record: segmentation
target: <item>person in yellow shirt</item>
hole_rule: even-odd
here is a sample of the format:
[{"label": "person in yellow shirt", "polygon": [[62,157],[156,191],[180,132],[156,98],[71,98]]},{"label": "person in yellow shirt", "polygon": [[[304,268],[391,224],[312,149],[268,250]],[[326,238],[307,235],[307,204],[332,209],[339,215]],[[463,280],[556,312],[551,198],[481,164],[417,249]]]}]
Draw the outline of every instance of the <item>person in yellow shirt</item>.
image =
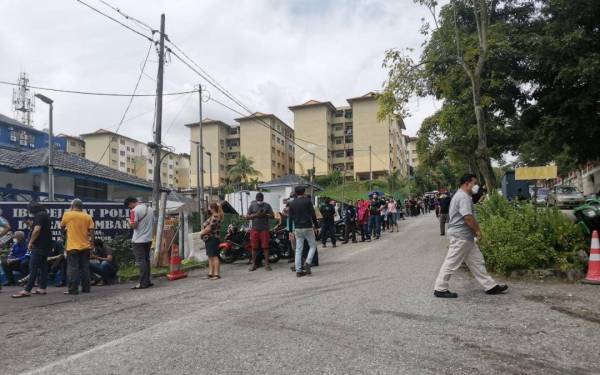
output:
[{"label": "person in yellow shirt", "polygon": [[92,217],[83,211],[83,202],[79,199],[74,199],[71,204],[71,209],[63,215],[60,226],[63,231],[66,231],[67,270],[68,286],[68,291],[64,293],[74,295],[79,293],[79,280],[81,276],[82,293],[90,293],[90,273],[89,264],[90,252],[93,247],[94,235],[94,223]]}]

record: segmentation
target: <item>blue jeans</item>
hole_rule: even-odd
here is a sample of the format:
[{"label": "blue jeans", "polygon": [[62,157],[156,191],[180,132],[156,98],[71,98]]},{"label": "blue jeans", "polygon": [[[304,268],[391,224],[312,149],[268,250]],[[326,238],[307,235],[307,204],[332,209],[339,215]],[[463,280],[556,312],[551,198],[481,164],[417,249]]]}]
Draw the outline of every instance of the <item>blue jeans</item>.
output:
[{"label": "blue jeans", "polygon": [[100,262],[90,262],[89,267],[90,271],[95,274],[100,275],[104,283],[107,283],[108,279],[113,278],[116,274],[116,268],[110,262],[106,261]]},{"label": "blue jeans", "polygon": [[35,248],[31,250],[29,270],[29,278],[25,290],[30,293],[33,288],[36,278],[38,279],[39,289],[45,290],[47,286],[48,274],[48,265],[47,258],[48,250],[46,249]]},{"label": "blue jeans", "polygon": [[381,231],[380,215],[371,215],[369,218],[369,235],[370,237],[374,236],[376,237],[380,237]]},{"label": "blue jeans", "polygon": [[369,225],[368,220],[367,222],[361,225],[361,232],[362,240],[370,240],[371,238],[369,229]]},{"label": "blue jeans", "polygon": [[295,263],[296,272],[302,272],[302,253],[304,245],[304,240],[308,241],[309,247],[309,252],[305,262],[308,264],[312,264],[313,257],[316,251],[316,239],[314,231],[312,228],[297,228],[293,231],[296,238]]}]

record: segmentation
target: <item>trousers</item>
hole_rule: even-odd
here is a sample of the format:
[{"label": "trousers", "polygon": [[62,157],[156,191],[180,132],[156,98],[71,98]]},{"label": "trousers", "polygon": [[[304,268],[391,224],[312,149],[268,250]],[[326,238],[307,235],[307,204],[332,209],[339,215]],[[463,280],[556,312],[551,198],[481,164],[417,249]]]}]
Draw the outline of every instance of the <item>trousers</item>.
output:
[{"label": "trousers", "polygon": [[313,260],[316,250],[316,240],[314,230],[311,228],[296,228],[294,232],[296,239],[295,264],[296,272],[302,272],[302,256],[304,245],[304,239],[308,242],[309,247],[309,251],[305,261],[307,264],[312,265]]},{"label": "trousers", "polygon": [[441,235],[445,235],[446,223],[448,222],[449,218],[449,214],[439,214],[440,232]]},{"label": "trousers", "polygon": [[69,293],[77,294],[79,290],[79,281],[81,281],[82,292],[90,292],[90,275],[89,262],[90,250],[69,250],[67,253],[67,280]]},{"label": "trousers", "polygon": [[466,239],[450,235],[449,239],[450,243],[447,255],[442,265],[435,283],[434,289],[438,291],[447,291],[449,287],[449,281],[452,275],[460,266],[464,261],[471,272],[479,283],[487,290],[491,289],[497,284],[491,276],[490,276],[485,267],[485,261],[481,252],[474,240]]},{"label": "trousers", "polygon": [[142,287],[147,287],[151,284],[150,277],[151,272],[150,259],[151,242],[146,242],[144,243],[132,243],[132,248],[136,263],[139,268],[139,285]]}]

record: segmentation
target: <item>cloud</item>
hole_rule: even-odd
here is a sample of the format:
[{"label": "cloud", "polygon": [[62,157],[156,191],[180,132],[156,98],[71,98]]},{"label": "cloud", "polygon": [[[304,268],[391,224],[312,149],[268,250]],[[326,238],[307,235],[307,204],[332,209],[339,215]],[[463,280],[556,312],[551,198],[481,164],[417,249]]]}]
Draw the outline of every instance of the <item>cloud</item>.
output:
[{"label": "cloud", "polygon": [[[175,1],[113,1],[114,6],[158,28],[160,13],[166,13],[166,31],[170,38],[240,100],[253,110],[273,113],[292,125],[292,114],[286,107],[311,99],[329,100],[338,105],[345,105],[345,99],[380,89],[386,73],[380,66],[386,48],[419,48],[423,38],[418,32],[421,18],[427,16],[426,11],[409,1],[358,0],[338,1],[329,0],[289,1],[264,0],[206,1],[181,0]],[[0,25],[1,80],[15,81],[20,71],[29,72],[32,85],[99,91],[131,93],[136,82],[149,42],[74,1],[55,1],[13,0],[0,3],[3,21]],[[115,129],[127,104],[127,99],[48,93],[55,101],[55,131],[70,134],[90,132],[102,127]],[[198,96],[165,97],[163,124],[165,143],[175,146],[179,152],[189,152],[189,131],[183,124],[198,121]],[[128,116],[131,120],[124,123],[118,132],[143,141],[152,140],[154,98],[135,98]],[[203,81],[172,56],[165,69],[165,92],[188,90]],[[415,116],[406,119],[409,134],[414,135],[422,119],[435,110],[431,99],[420,99],[411,104]],[[152,51],[138,93],[154,93],[157,64],[156,53]],[[204,116],[229,122],[239,115],[208,101],[204,106]],[[12,87],[0,86],[0,113],[11,115]],[[41,129],[47,124],[45,106],[38,105],[35,117],[36,126]],[[222,101],[228,100],[204,82],[211,96]],[[113,15],[112,11],[96,0],[85,1]]]}]

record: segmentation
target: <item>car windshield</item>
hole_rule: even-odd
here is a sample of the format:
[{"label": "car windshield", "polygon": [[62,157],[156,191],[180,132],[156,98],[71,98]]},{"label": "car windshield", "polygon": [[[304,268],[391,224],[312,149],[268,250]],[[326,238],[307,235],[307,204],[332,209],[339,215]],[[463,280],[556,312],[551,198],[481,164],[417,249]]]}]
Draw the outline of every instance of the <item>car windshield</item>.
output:
[{"label": "car windshield", "polygon": [[574,194],[578,193],[577,189],[574,187],[557,187],[556,190],[558,194]]},{"label": "car windshield", "polygon": [[548,194],[549,193],[549,189],[538,189],[537,194],[538,197],[546,197]]}]

